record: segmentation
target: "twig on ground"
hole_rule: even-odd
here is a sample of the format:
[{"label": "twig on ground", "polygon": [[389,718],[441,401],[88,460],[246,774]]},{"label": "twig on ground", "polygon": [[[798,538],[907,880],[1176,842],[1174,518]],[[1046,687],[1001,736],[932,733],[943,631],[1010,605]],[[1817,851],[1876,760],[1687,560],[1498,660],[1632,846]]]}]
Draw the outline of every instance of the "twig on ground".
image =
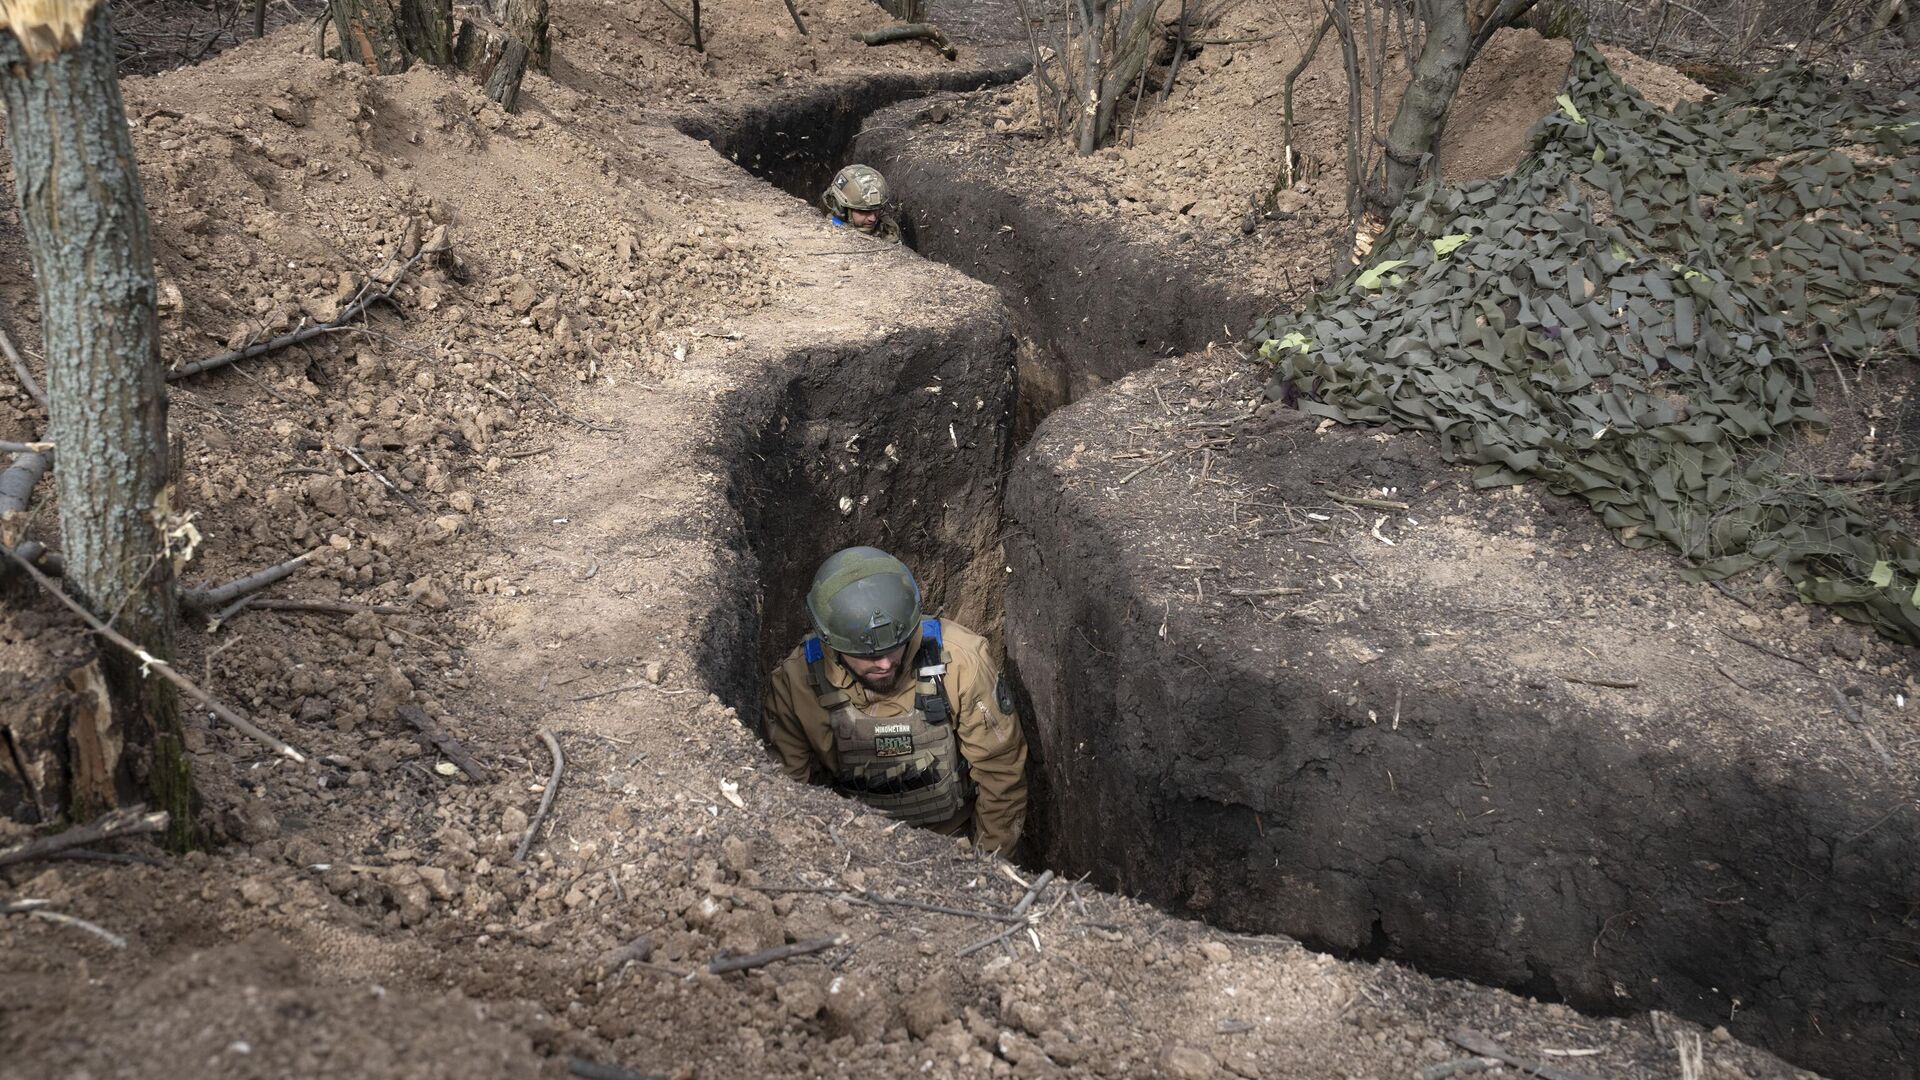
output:
[{"label": "twig on ground", "polygon": [[517,848],[513,858],[514,863],[522,862],[553,805],[564,769],[564,756],[558,741],[550,731],[542,730],[539,734],[549,750],[553,763],[550,776],[537,811],[530,823],[527,831]]},{"label": "twig on ground", "polygon": [[716,957],[707,964],[708,972],[715,975],[753,969],[781,961],[826,950],[846,943],[850,939],[847,934],[841,933],[828,938],[815,939],[777,947],[742,956],[726,956]]},{"label": "twig on ground", "polygon": [[0,328],[0,351],[4,352],[23,388],[45,410],[49,409],[48,397],[33,376],[9,335],[4,328]]},{"label": "twig on ground", "polygon": [[407,704],[398,708],[398,714],[420,732],[421,736],[471,779],[480,782],[485,782],[491,779],[486,769],[467,753],[461,745],[438,728],[422,709],[415,705]]},{"label": "twig on ground", "polygon": [[62,925],[70,926],[90,933],[100,938],[115,949],[124,949],[128,943],[124,938],[90,921],[59,912],[40,908],[27,912],[29,917]]},{"label": "twig on ground", "polygon": [[1037,898],[1055,878],[1055,871],[1047,870],[1034,880],[1026,893],[1010,914],[1013,924],[1005,930],[969,945],[955,955],[962,958],[1001,942],[1031,925],[1028,912]]},{"label": "twig on ground", "polygon": [[1560,676],[1564,681],[1588,685],[1619,689],[1627,689],[1636,688],[1641,685],[1639,680],[1603,677],[1595,677],[1564,674]]},{"label": "twig on ground", "polygon": [[355,447],[344,446],[338,448],[350,457],[398,498],[416,512],[424,512],[424,508],[414,497],[398,488],[386,475],[373,466]]},{"label": "twig on ground", "polygon": [[1867,741],[1889,768],[1896,768],[1896,762],[1885,746],[1858,711],[1848,702],[1844,693],[1832,681],[1826,681],[1825,685],[1829,696],[1842,716],[1861,730]]},{"label": "twig on ground", "polygon": [[59,833],[39,838],[0,851],[0,866],[51,856],[64,851],[117,837],[162,832],[169,822],[169,814],[164,811],[145,813],[143,807],[138,806],[108,813],[88,824],[73,827]]},{"label": "twig on ground", "polygon": [[596,962],[599,969],[604,972],[610,974],[616,971],[630,961],[650,961],[655,946],[651,935],[642,935],[625,944],[602,953]]},{"label": "twig on ground", "polygon": [[1846,699],[1845,694],[1817,666],[1775,650],[1759,642],[1722,629],[1724,635],[1749,647],[1799,667],[1821,682],[1842,718],[1859,728],[1871,747],[1889,768],[1897,768],[1896,762],[1883,743],[1861,715]]},{"label": "twig on ground", "polygon": [[51,463],[51,454],[33,451],[17,452],[11,465],[0,474],[0,514],[25,513],[31,502],[32,492]]},{"label": "twig on ground", "polygon": [[1176,453],[1170,452],[1129,472],[1116,482],[1116,486],[1125,485],[1138,476],[1172,459]]},{"label": "twig on ground", "polygon": [[0,440],[0,453],[24,454],[28,453],[43,454],[50,454],[54,448],[54,444],[46,441],[28,442],[23,442]]},{"label": "twig on ground", "polygon": [[[782,0],[799,34],[804,37],[809,36],[808,31],[793,0]],[[952,59],[951,54],[947,59]]]},{"label": "twig on ground", "polygon": [[1329,494],[1328,498],[1337,503],[1376,509],[1405,511],[1411,509],[1410,504],[1401,501]]},{"label": "twig on ground", "polygon": [[920,22],[903,24],[865,32],[854,32],[853,39],[871,47],[911,40],[926,40],[935,45],[946,59],[953,60],[957,58],[957,50],[944,33],[931,23]]},{"label": "twig on ground", "polygon": [[646,681],[641,681],[604,690],[576,696],[569,700],[576,702],[582,702],[640,689],[649,689],[666,696],[675,696],[691,692],[686,689],[667,689]]},{"label": "twig on ground", "polygon": [[293,558],[219,586],[206,586],[182,591],[179,595],[180,605],[202,613],[220,609],[240,597],[255,592],[289,576],[325,549],[315,548]]},{"label": "twig on ground", "polygon": [[665,1080],[660,1074],[641,1073],[615,1066],[598,1063],[579,1058],[570,1058],[568,1062],[568,1071],[570,1075],[588,1080]]},{"label": "twig on ground", "polygon": [[1266,587],[1249,589],[1230,589],[1225,591],[1229,596],[1250,598],[1259,597],[1288,596],[1306,593],[1308,589],[1296,587]]},{"label": "twig on ground", "polygon": [[1476,1055],[1497,1060],[1522,1071],[1534,1074],[1547,1080],[1595,1080],[1590,1075],[1539,1062],[1524,1060],[1509,1053],[1491,1038],[1475,1030],[1460,1028],[1451,1033],[1449,1037],[1451,1041]]},{"label": "twig on ground", "polygon": [[0,545],[0,551],[22,568],[45,590],[90,626],[95,632],[141,661],[146,670],[155,671],[238,731],[265,744],[297,763],[305,763],[307,758],[291,746],[266,732],[233,710],[221,704],[205,691],[174,669],[170,662],[154,657],[143,648],[106,625],[59,589],[38,569],[11,549]]},{"label": "twig on ground", "polygon": [[232,351],[192,362],[167,373],[166,379],[171,382],[281,349],[326,334],[351,330],[353,321],[358,318],[375,302],[391,300],[393,294],[409,270],[433,250],[424,245],[415,255],[403,263],[391,282],[377,292],[364,285],[358,295],[330,321],[306,327]]}]

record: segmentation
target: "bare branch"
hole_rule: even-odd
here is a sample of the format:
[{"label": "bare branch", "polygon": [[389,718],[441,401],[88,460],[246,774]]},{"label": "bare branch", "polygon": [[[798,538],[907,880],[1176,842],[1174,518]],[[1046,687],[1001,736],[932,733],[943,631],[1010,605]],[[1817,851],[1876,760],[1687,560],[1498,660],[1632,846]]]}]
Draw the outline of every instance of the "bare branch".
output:
[{"label": "bare branch", "polygon": [[90,823],[74,827],[53,835],[41,837],[0,851],[0,867],[31,860],[48,857],[69,849],[85,846],[120,837],[161,832],[167,827],[170,817],[165,811],[146,813],[142,805],[110,812]]}]

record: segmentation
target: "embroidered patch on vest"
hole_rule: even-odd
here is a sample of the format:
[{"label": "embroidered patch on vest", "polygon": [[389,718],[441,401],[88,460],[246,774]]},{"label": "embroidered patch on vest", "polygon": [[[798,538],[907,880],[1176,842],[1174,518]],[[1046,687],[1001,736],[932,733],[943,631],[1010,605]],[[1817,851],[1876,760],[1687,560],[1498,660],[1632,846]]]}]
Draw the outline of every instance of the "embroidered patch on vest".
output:
[{"label": "embroidered patch on vest", "polygon": [[889,757],[910,755],[913,751],[913,739],[911,733],[911,726],[907,724],[883,724],[874,726],[874,752],[877,757]]}]

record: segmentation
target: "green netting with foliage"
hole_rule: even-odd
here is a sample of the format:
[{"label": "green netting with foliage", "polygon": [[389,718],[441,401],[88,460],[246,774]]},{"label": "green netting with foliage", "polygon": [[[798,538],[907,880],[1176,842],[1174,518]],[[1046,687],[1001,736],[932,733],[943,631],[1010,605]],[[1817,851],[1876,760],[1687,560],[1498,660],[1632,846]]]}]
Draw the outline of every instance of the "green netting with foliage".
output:
[{"label": "green netting with foliage", "polygon": [[1536,128],[1533,152],[1510,176],[1463,186],[1427,186],[1399,209],[1367,263],[1298,312],[1259,324],[1251,340],[1277,370],[1272,393],[1299,393],[1299,408],[1347,424],[1397,424],[1436,432],[1447,459],[1473,462],[1478,486],[1512,485],[1530,477],[1587,500],[1628,546],[1671,545],[1700,579],[1718,579],[1766,563],[1777,567],[1802,595],[1907,643],[1920,643],[1920,543],[1895,520],[1890,501],[1920,494],[1920,460],[1903,459],[1872,484],[1837,484],[1791,467],[1793,447],[1826,418],[1814,407],[1810,364],[1912,363],[1916,358],[1916,296],[1920,294],[1920,111],[1869,104],[1802,71],[1781,70],[1741,91],[1665,113],[1618,80],[1597,53],[1581,49],[1558,110]]}]

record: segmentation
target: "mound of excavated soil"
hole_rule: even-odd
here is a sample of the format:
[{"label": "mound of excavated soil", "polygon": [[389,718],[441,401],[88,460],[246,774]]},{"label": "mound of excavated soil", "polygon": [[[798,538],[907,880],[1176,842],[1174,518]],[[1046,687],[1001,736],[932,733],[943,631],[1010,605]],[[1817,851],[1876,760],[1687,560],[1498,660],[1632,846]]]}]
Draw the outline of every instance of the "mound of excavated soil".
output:
[{"label": "mound of excavated soil", "polygon": [[1191,356],[1136,374],[1048,418],[1010,479],[1008,652],[1033,700],[1048,863],[1230,927],[1266,931],[1559,997],[1583,1008],[1656,1007],[1727,1024],[1743,1036],[1837,1075],[1910,1075],[1911,1041],[1900,1018],[1916,1008],[1905,929],[1918,880],[1906,853],[1920,840],[1912,749],[1920,734],[1904,705],[1917,691],[1909,650],[1795,602],[1750,602],[1683,579],[1672,556],[1620,548],[1581,503],[1520,487],[1477,492],[1424,435],[1338,426],[1259,400],[1262,375],[1229,356]]},{"label": "mound of excavated soil", "polygon": [[[842,232],[669,127],[689,106],[806,92],[817,74],[950,70],[920,45],[864,50],[846,36],[886,18],[856,0],[804,4],[811,36],[793,35],[780,4],[705,4],[709,53],[694,56],[664,10],[557,4],[554,73],[531,77],[517,117],[427,70],[381,80],[305,55],[294,29],[125,89],[155,228],[168,359],[177,363],[318,317],[444,226],[454,254],[417,267],[365,327],[174,386],[172,423],[184,453],[179,495],[206,537],[186,578],[222,580],[318,546],[325,553],[272,595],[374,606],[354,615],[260,609],[182,633],[183,668],[316,759],[298,768],[194,713],[187,722],[212,851],[157,863],[45,862],[0,870],[8,898],[34,898],[126,937],[121,950],[68,925],[12,915],[0,922],[0,1076],[559,1076],[569,1054],[670,1075],[1393,1076],[1464,1054],[1446,1035],[1473,1026],[1530,1059],[1578,1049],[1610,1076],[1666,1076],[1695,1027],[1663,1018],[1599,1019],[1384,964],[1342,964],[1278,938],[1236,938],[1085,886],[1054,885],[1016,941],[968,952],[1024,892],[1006,866],[780,778],[729,706],[752,704],[759,668],[796,629],[792,600],[810,560],[844,540],[885,542],[922,562],[944,613],[990,625],[1000,587],[998,483],[1010,455],[1008,314],[983,287]],[[17,220],[0,217],[0,297],[28,349],[39,340]],[[718,953],[844,933],[841,944],[743,976],[700,972]],[[0,614],[7,664],[71,632],[70,623],[15,604]],[[1707,1076],[1789,1076],[1774,1058],[1716,1035],[1706,1045]],[[474,782],[414,740],[409,705],[466,747],[489,771]],[[544,728],[568,757],[555,804],[522,864],[512,857],[549,783]],[[38,434],[38,407],[9,392],[0,439]],[[652,959],[613,964],[605,952],[645,935]],[[973,912],[947,915],[883,900],[901,897]]]}]

